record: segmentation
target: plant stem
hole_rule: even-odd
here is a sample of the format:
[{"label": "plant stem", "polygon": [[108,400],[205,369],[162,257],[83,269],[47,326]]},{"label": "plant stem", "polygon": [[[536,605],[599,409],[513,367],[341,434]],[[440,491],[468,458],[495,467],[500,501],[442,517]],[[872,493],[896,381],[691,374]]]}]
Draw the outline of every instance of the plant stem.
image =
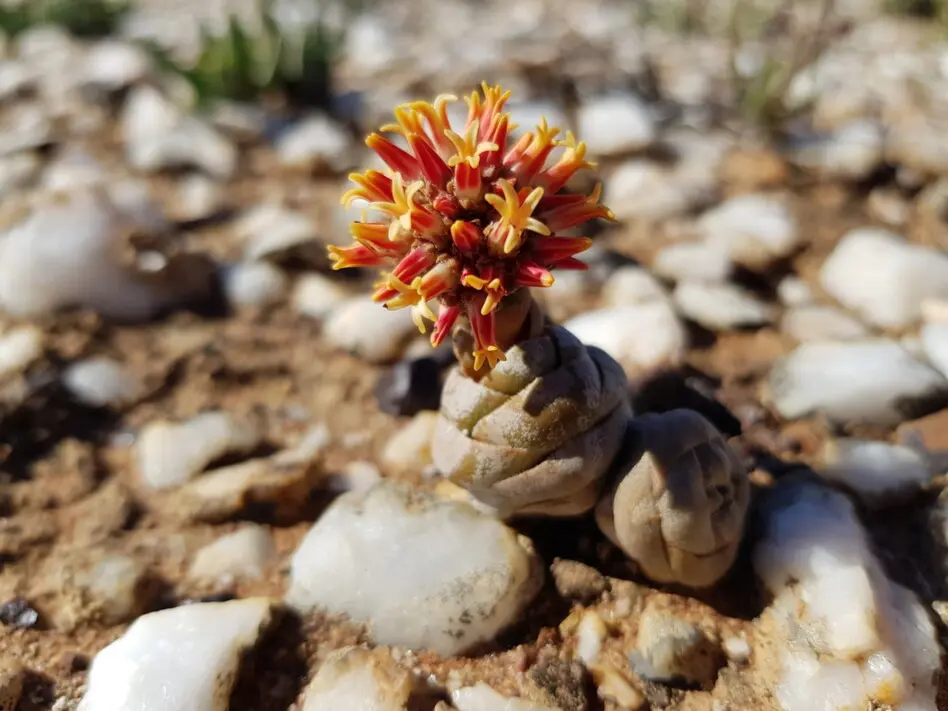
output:
[{"label": "plant stem", "polygon": [[[523,288],[505,298],[496,311],[496,336],[498,345],[504,352],[523,341],[538,336],[546,324],[546,320],[538,305],[534,300],[529,289]],[[473,369],[473,353],[474,340],[470,325],[466,320],[460,320],[452,334],[452,343],[454,352],[460,368],[464,375],[477,382],[490,372],[485,366],[478,370]]]}]

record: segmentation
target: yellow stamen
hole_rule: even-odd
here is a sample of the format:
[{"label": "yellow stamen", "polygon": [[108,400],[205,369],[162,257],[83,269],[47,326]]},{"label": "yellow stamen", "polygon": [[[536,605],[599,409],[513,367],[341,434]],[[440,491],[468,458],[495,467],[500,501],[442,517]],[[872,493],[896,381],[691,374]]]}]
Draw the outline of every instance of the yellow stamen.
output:
[{"label": "yellow stamen", "polygon": [[473,369],[478,372],[486,362],[490,370],[496,367],[497,363],[507,360],[505,354],[496,346],[489,346],[484,349],[475,349],[473,353],[474,357]]},{"label": "yellow stamen", "polygon": [[449,167],[453,167],[465,161],[470,167],[475,168],[479,167],[480,154],[499,150],[498,144],[487,142],[478,142],[478,123],[475,119],[469,124],[466,132],[463,137],[450,130],[445,130],[445,135],[455,147],[457,154],[449,158],[448,163]]},{"label": "yellow stamen", "polygon": [[532,190],[521,204],[519,197],[512,184],[504,179],[500,179],[496,182],[501,188],[503,195],[489,194],[485,195],[485,200],[496,209],[501,218],[500,227],[500,233],[504,235],[503,250],[506,255],[515,251],[523,241],[523,230],[531,230],[542,235],[550,235],[551,231],[544,223],[537,219],[532,217],[532,213],[543,196],[544,192],[543,188],[538,187]]},{"label": "yellow stamen", "polygon": [[421,298],[416,289],[391,275],[384,280],[384,284],[398,291],[399,295],[391,299],[385,303],[385,308],[392,310],[396,310],[411,306],[415,306]]}]

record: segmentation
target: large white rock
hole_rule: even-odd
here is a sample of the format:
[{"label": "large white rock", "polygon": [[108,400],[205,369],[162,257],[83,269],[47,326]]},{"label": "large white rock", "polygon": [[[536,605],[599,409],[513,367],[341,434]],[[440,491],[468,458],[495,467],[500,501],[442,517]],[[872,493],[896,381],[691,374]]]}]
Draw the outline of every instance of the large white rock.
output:
[{"label": "large white rock", "polygon": [[84,711],[227,711],[241,655],[254,645],[271,618],[271,603],[269,599],[255,598],[221,603],[197,603],[148,614],[137,619],[122,637],[106,647],[94,657],[90,668],[86,692],[77,708]]},{"label": "large white rock", "polygon": [[503,524],[463,503],[443,501],[405,486],[385,481],[367,491],[344,494],[329,507],[303,540],[292,559],[287,602],[302,612],[321,608],[365,623],[375,643],[430,649],[443,655],[457,654],[491,638],[515,620],[538,591],[543,577],[539,562],[526,541]]},{"label": "large white rock", "polygon": [[948,381],[932,368],[916,359],[897,343],[883,338],[844,343],[820,342],[802,344],[773,366],[768,382],[767,397],[783,417],[791,419],[821,411],[836,423],[858,422],[885,425],[897,424],[907,417],[912,405],[948,393]]},{"label": "large white rock", "polygon": [[739,196],[728,200],[702,216],[698,224],[699,229],[709,243],[727,252],[735,262],[750,269],[759,270],[766,269],[774,262],[791,254],[800,243],[796,222],[786,205],[770,196],[752,194]]},{"label": "large white rock", "polygon": [[374,652],[361,648],[346,648],[333,654],[320,666],[319,671],[303,692],[302,711],[405,711],[413,687],[410,674],[394,662],[388,652],[381,650]]},{"label": "large white rock", "polygon": [[146,484],[153,489],[163,489],[178,486],[200,473],[210,463],[227,453],[249,452],[259,443],[260,435],[256,428],[224,411],[210,411],[198,415],[191,419],[181,423],[158,421],[150,423],[143,428],[137,444],[137,453],[140,473]]},{"label": "large white rock", "polygon": [[568,321],[562,325],[585,344],[602,349],[620,363],[631,378],[635,379],[648,372],[678,365],[682,360],[687,342],[687,335],[683,325],[670,304],[663,300],[654,300],[646,303],[602,309],[587,312]]},{"label": "large white rock", "polygon": [[150,228],[149,217],[142,213],[133,213],[99,190],[84,190],[60,197],[58,201],[40,206],[24,221],[0,237],[0,308],[19,317],[33,317],[50,313],[67,306],[79,306],[92,309],[107,317],[132,320],[147,318],[181,298],[182,294],[159,288],[120,262],[120,249],[127,234],[137,228]]},{"label": "large white rock", "polygon": [[927,297],[948,296],[948,255],[934,249],[908,243],[889,231],[877,228],[860,228],[847,233],[824,263],[820,273],[821,286],[832,296],[845,306],[859,314],[864,321],[883,328],[899,328],[909,325],[920,317],[922,301]]},{"label": "large white rock", "polygon": [[780,681],[776,690],[777,701],[784,711],[810,711],[814,709],[860,709],[884,703],[898,709],[936,710],[934,676],[940,665],[940,650],[936,632],[924,608],[912,592],[889,580],[870,548],[867,537],[849,500],[842,494],[809,482],[785,481],[773,492],[764,511],[764,532],[753,553],[753,566],[776,601],[764,615],[772,615],[785,636]]},{"label": "large white rock", "polygon": [[371,363],[382,363],[396,360],[404,351],[409,339],[418,332],[408,308],[390,311],[373,301],[370,295],[351,298],[337,307],[328,318],[324,326],[324,333],[328,341],[336,347],[353,353]]},{"label": "large white rock", "polygon": [[681,282],[672,294],[676,306],[685,317],[712,331],[727,331],[740,328],[760,326],[772,322],[775,316],[774,307],[758,299],[751,294],[731,284],[691,282]]},{"label": "large white rock", "polygon": [[870,507],[877,508],[901,504],[915,497],[931,479],[932,472],[927,457],[910,447],[877,441],[852,438],[842,438],[829,441],[824,445],[820,473],[824,478],[842,484],[852,491]]},{"label": "large white rock", "polygon": [[616,95],[597,98],[585,103],[579,108],[577,116],[577,128],[578,134],[586,144],[591,154],[595,156],[612,156],[646,147],[655,139],[656,133],[654,122],[646,105],[634,95]]}]

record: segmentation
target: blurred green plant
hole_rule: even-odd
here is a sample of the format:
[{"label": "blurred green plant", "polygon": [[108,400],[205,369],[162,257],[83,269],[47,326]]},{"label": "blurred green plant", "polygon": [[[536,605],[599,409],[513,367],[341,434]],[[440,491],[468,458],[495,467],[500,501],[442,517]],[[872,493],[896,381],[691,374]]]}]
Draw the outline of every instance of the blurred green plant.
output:
[{"label": "blurred green plant", "polygon": [[131,0],[22,0],[21,2],[0,4],[0,28],[9,37],[15,37],[30,27],[47,24],[60,26],[75,36],[84,37],[102,37],[114,33],[122,19],[131,8]]},{"label": "blurred green plant", "polygon": [[[276,95],[288,104],[299,107],[328,106],[333,93],[333,70],[343,53],[346,22],[327,23],[320,15],[312,22],[289,31],[279,25],[272,11],[272,4],[267,4],[262,10],[258,29],[250,30],[236,17],[230,16],[225,32],[213,33],[201,27],[201,49],[195,61],[186,65],[173,59],[165,52],[152,45],[151,49],[160,67],[181,76],[193,87],[198,104],[205,105],[219,99],[254,101],[269,95]],[[340,6],[347,19],[364,9],[366,3],[344,0]]]},{"label": "blurred green plant", "polygon": [[[807,103],[795,104],[790,103],[789,90],[796,77],[805,69],[818,60],[831,43],[833,35],[832,17],[835,7],[835,0],[821,0],[816,26],[804,31],[794,30],[790,19],[794,0],[786,0],[774,10],[764,15],[752,8],[743,0],[734,0],[729,26],[730,42],[730,79],[735,103],[743,118],[768,138],[778,137],[788,122],[811,108]],[[741,71],[738,53],[749,42],[757,42],[764,53],[757,65],[752,71]]]}]

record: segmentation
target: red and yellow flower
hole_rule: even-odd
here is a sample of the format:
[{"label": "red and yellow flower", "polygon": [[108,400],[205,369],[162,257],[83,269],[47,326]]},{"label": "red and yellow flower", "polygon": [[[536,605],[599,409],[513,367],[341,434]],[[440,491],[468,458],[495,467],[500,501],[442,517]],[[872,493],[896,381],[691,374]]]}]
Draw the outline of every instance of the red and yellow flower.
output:
[{"label": "red and yellow flower", "polygon": [[[554,283],[553,269],[585,269],[575,255],[590,247],[589,238],[556,235],[596,218],[613,219],[612,212],[601,204],[598,186],[590,195],[562,193],[562,189],[577,171],[593,166],[585,158],[586,147],[569,132],[559,140],[560,129],[548,126],[545,121],[508,148],[508,133],[516,128],[503,108],[511,93],[485,84],[466,99],[468,114],[464,127],[453,129],[446,111],[454,96],[439,96],[433,103],[413,102],[395,109],[395,122],[382,127],[381,132],[397,135],[407,150],[379,133],[373,133],[365,140],[390,169],[385,172],[374,170],[349,175],[355,186],[341,198],[346,205],[359,198],[389,218],[386,222],[352,222],[353,245],[329,248],[334,268],[377,267],[387,268],[373,295],[389,309],[409,307],[421,332],[426,333],[426,320],[435,322],[430,342],[436,346],[446,337],[459,317],[469,319],[474,337],[474,369],[491,368],[505,357],[495,338],[496,309],[504,297],[521,288],[548,287]],[[549,166],[551,153],[562,147],[559,158]],[[429,302],[441,303],[437,315],[430,309]]]}]

